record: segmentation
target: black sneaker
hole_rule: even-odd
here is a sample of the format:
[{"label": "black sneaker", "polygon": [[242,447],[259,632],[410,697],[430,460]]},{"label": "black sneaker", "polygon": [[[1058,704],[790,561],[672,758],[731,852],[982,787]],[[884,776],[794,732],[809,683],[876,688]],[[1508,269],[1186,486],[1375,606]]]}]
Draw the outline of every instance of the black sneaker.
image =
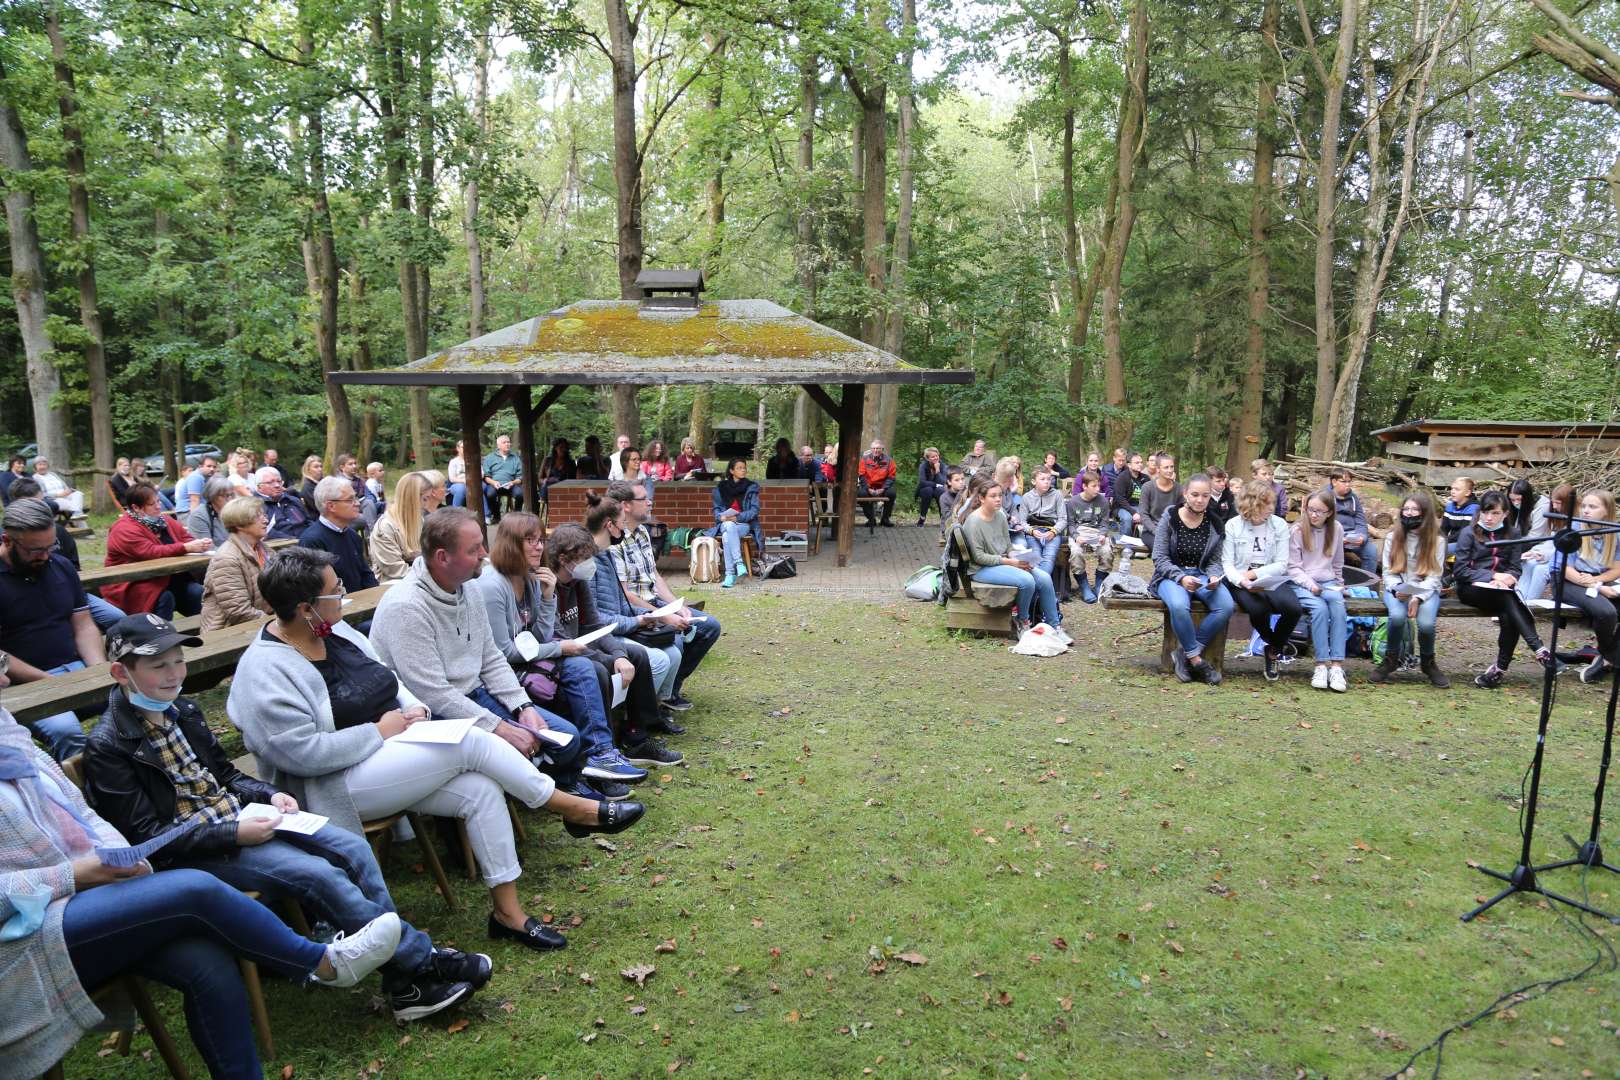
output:
[{"label": "black sneaker", "polygon": [[1476,677],[1474,682],[1477,687],[1484,689],[1496,689],[1501,686],[1505,678],[1505,671],[1493,664]]},{"label": "black sneaker", "polygon": [[693,708],[693,703],[687,699],[681,693],[677,693],[672,697],[660,703],[667,708],[676,712],[682,712],[687,711]]},{"label": "black sneaker", "polygon": [[1269,682],[1278,681],[1280,675],[1276,650],[1269,645],[1264,647],[1263,664],[1263,672],[1265,680]]},{"label": "black sneaker", "polygon": [[671,750],[665,747],[654,738],[648,738],[641,743],[625,747],[624,756],[634,764],[645,766],[672,765],[681,763],[685,758],[680,752]]},{"label": "black sneaker", "polygon": [[611,802],[617,802],[628,798],[631,793],[631,789],[628,785],[614,781],[597,779],[594,785],[600,792],[602,799]]},{"label": "black sneaker", "polygon": [[394,1019],[398,1022],[408,1022],[422,1019],[438,1013],[471,995],[475,990],[468,982],[442,982],[428,974],[389,996],[389,1002]]},{"label": "black sneaker", "polygon": [[592,801],[602,801],[603,796],[598,788],[593,783],[587,783],[581,776],[568,783],[557,783],[557,789],[569,794]]},{"label": "black sneaker", "polygon": [[687,730],[685,726],[676,721],[673,713],[661,707],[658,720],[649,726],[650,730],[656,734],[663,734],[671,736],[677,736],[685,734]]},{"label": "black sneaker", "polygon": [[447,983],[466,982],[475,990],[480,989],[489,983],[493,969],[491,958],[483,953],[467,953],[448,948],[435,948],[430,962],[432,974]]},{"label": "black sneaker", "polygon": [[1601,654],[1593,659],[1591,663],[1582,668],[1580,672],[1580,680],[1584,683],[1590,684],[1598,682],[1612,667]]},{"label": "black sneaker", "polygon": [[1171,655],[1174,673],[1180,682],[1185,683],[1192,682],[1194,677],[1187,658],[1179,647],[1172,649]]}]

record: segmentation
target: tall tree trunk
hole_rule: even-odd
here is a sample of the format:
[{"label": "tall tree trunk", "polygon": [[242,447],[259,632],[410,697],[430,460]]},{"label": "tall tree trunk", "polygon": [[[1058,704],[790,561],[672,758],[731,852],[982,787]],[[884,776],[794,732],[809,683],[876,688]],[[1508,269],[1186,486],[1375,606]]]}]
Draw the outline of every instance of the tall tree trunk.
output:
[{"label": "tall tree trunk", "polygon": [[[1072,406],[1083,408],[1087,368],[1084,353],[1106,253],[1116,217],[1118,197],[1118,171],[1111,176],[1105,203],[1105,228],[1090,273],[1084,273],[1085,253],[1079,228],[1075,191],[1075,151],[1076,105],[1073,73],[1072,40],[1068,28],[1057,29],[1059,88],[1063,103],[1063,123],[1061,156],[1064,259],[1072,307],[1068,338],[1069,361],[1067,377],[1067,400]],[[1072,425],[1067,443],[1070,460],[1081,460],[1086,426],[1083,419]]]},{"label": "tall tree trunk", "polygon": [[1339,34],[1331,68],[1327,67],[1315,51],[1314,36],[1301,7],[1301,29],[1310,45],[1323,91],[1323,111],[1316,174],[1317,203],[1315,215],[1315,244],[1313,274],[1315,324],[1316,385],[1312,413],[1310,452],[1315,459],[1328,456],[1330,414],[1338,373],[1338,358],[1333,271],[1339,161],[1339,132],[1343,102],[1359,22],[1360,0],[1341,0]]},{"label": "tall tree trunk", "polygon": [[75,79],[60,24],[60,7],[53,4],[46,13],[45,27],[51,45],[64,144],[64,164],[67,175],[71,236],[74,244],[81,323],[86,336],[85,356],[93,445],[93,464],[99,471],[90,486],[93,508],[102,513],[113,509],[110,493],[102,480],[113,468],[115,451],[102,322],[99,307],[86,175],[83,134],[78,122]]},{"label": "tall tree trunk", "polygon": [[[798,208],[796,224],[796,256],[798,283],[803,298],[803,314],[812,319],[816,318],[818,283],[813,176],[815,159],[815,126],[818,106],[820,59],[812,49],[803,49],[799,59],[800,91],[797,152]],[[794,442],[796,447],[804,444],[815,424],[815,415],[819,408],[801,388],[796,394],[794,406]]]},{"label": "tall tree trunk", "polygon": [[469,338],[477,338],[485,334],[485,288],[482,247],[478,229],[479,193],[479,170],[485,158],[485,141],[489,136],[488,101],[490,53],[490,29],[486,24],[479,31],[475,76],[474,118],[479,140],[468,166],[468,177],[464,187],[464,234],[469,270]]},{"label": "tall tree trunk", "polygon": [[[407,172],[409,154],[407,118],[404,114],[406,91],[401,24],[400,0],[389,0],[388,18],[384,18],[381,0],[373,0],[369,12],[374,59],[380,85],[378,107],[385,162],[384,174],[396,236],[412,236],[414,229]],[[396,258],[407,364],[427,355],[426,325],[421,308],[420,282],[412,250],[407,242]],[[431,428],[427,390],[413,387],[408,392],[410,445],[418,468],[431,465]]]},{"label": "tall tree trunk", "polygon": [[[367,321],[365,315],[365,279],[358,252],[351,255],[349,279],[351,332],[354,338],[353,370],[368,371],[374,367]],[[379,428],[379,419],[374,398],[375,388],[365,388],[356,441],[356,455],[363,461],[369,461]],[[359,222],[362,233],[369,228],[367,220],[363,215]]]},{"label": "tall tree trunk", "polygon": [[[160,443],[165,475],[176,477],[183,462],[184,433],[183,382],[180,361],[173,359],[165,359],[158,362],[158,394],[160,405]],[[167,203],[159,200],[153,214],[154,260],[161,262],[167,259],[171,219]],[[173,314],[167,290],[157,294],[155,317],[158,339],[166,343],[174,340]],[[166,133],[161,115],[154,124],[152,151],[154,164],[162,169],[166,153]],[[238,384],[238,401],[242,402],[239,417],[247,415],[245,386],[246,376],[245,366]],[[241,433],[243,421],[238,418],[230,430]]]},{"label": "tall tree trunk", "polygon": [[[726,217],[725,173],[732,157],[728,139],[720,147],[706,185],[708,237],[704,258],[705,276],[711,278],[719,272],[724,252]],[[720,116],[723,108],[726,73],[725,58],[726,40],[709,34],[710,49],[716,65],[710,85],[706,104],[711,134],[720,130],[722,123]]]},{"label": "tall tree trunk", "polygon": [[1264,61],[1258,81],[1253,183],[1251,200],[1247,338],[1239,407],[1232,420],[1226,455],[1226,468],[1232,475],[1241,475],[1258,450],[1266,369],[1266,324],[1269,301],[1269,230],[1274,178],[1276,73],[1270,60],[1277,55],[1277,36],[1280,20],[1280,0],[1266,0],[1260,28]]},{"label": "tall tree trunk", "polygon": [[[316,325],[316,344],[328,406],[325,460],[331,462],[354,445],[352,417],[345,388],[329,377],[340,369],[337,350],[339,280],[332,218],[327,190],[327,173],[324,146],[324,100],[311,93],[301,104],[307,127],[304,145],[309,167],[311,241],[314,251],[317,314]],[[300,3],[298,50],[304,64],[315,64],[313,31],[309,28],[307,11]]]},{"label": "tall tree trunk", "polygon": [[695,393],[690,416],[689,437],[693,442],[697,453],[707,458],[712,452],[713,433],[712,397],[709,386],[702,386],[699,393]]},{"label": "tall tree trunk", "polygon": [[[47,333],[47,277],[34,216],[34,201],[30,188],[7,185],[3,188],[11,261],[11,283],[24,349],[36,440],[42,454],[61,470],[71,469],[67,436],[69,421],[67,408],[59,400],[60,383],[53,344]],[[33,167],[20,117],[8,100],[0,97],[0,167],[28,181]],[[0,83],[6,76],[0,65]]]},{"label": "tall tree trunk", "polygon": [[[902,83],[898,97],[897,158],[898,177],[897,212],[888,273],[885,331],[882,348],[899,357],[904,353],[908,266],[913,226],[915,191],[913,151],[917,114],[912,82],[916,12],[916,0],[902,0],[901,32],[903,47],[898,73]],[[863,441],[868,445],[873,437],[881,439],[892,452],[897,423],[900,389],[899,384],[881,384],[876,395],[875,407],[869,412],[871,429]]]},{"label": "tall tree trunk", "polygon": [[[644,247],[642,228],[642,158],[638,141],[635,99],[638,75],[634,45],[639,26],[631,17],[625,0],[604,0],[610,41],[609,54],[612,87],[613,169],[616,190],[617,260],[620,299],[636,300],[642,296],[635,283],[643,267]],[[613,387],[613,417],[615,433],[628,435],[634,444],[640,441],[640,417],[636,386],[620,384]]]},{"label": "tall tree trunk", "polygon": [[1140,182],[1141,167],[1145,164],[1146,115],[1145,109],[1148,80],[1148,19],[1145,0],[1136,0],[1131,13],[1127,48],[1126,81],[1117,148],[1118,213],[1109,240],[1103,282],[1104,379],[1105,401],[1114,412],[1108,423],[1110,445],[1128,445],[1133,424],[1124,412],[1127,404],[1122,341],[1121,309],[1123,268],[1136,213],[1134,193]]}]

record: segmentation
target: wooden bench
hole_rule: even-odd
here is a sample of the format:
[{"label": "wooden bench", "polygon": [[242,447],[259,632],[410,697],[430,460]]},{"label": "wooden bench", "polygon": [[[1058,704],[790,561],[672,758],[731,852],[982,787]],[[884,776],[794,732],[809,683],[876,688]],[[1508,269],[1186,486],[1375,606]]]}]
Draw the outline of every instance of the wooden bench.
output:
[{"label": "wooden bench", "polygon": [[[21,722],[30,722],[67,711],[100,713],[105,707],[108,693],[116,685],[110,674],[110,664],[102,663],[85,669],[31,682],[14,684],[5,691],[4,705]],[[205,644],[186,651],[187,671],[185,690],[194,692],[212,687],[234,672],[237,661],[264,624],[261,619],[201,635]],[[350,623],[360,622],[370,617],[390,585],[381,585],[348,595],[352,602],[343,608],[343,618]]]},{"label": "wooden bench", "polygon": [[[1161,613],[1163,622],[1160,661],[1160,670],[1166,673],[1175,670],[1171,655],[1177,644],[1165,604],[1156,597],[1126,597],[1117,595],[1104,597],[1102,602],[1104,609],[1124,611],[1151,611]],[[1387,610],[1381,597],[1373,599],[1346,597],[1346,610],[1349,617],[1387,618]],[[1492,617],[1490,612],[1474,608],[1453,598],[1443,598],[1438,614],[1440,618],[1486,619]],[[1217,672],[1223,670],[1226,639],[1225,628],[1206,648],[1205,659]],[[1583,622],[1584,613],[1566,605],[1559,614],[1567,622]],[[1531,606],[1530,610],[1538,621],[1551,621],[1554,615],[1553,609]],[[1202,607],[1194,603],[1192,613],[1195,626],[1199,624],[1206,613]]]},{"label": "wooden bench", "polygon": [[[198,572],[206,572],[212,557],[208,552],[107,566],[79,571],[80,582],[86,590],[99,592],[104,586]],[[283,538],[267,542],[266,546],[272,550],[278,550],[296,543],[291,539]]]}]

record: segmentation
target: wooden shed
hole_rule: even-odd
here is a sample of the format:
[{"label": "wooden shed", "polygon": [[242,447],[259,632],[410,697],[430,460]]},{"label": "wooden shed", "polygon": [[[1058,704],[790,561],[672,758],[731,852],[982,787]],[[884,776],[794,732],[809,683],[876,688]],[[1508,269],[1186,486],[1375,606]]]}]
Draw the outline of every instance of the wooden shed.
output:
[{"label": "wooden shed", "polygon": [[1387,464],[1426,486],[1443,488],[1462,475],[1479,482],[1500,482],[1503,470],[1518,470],[1556,464],[1572,457],[1606,453],[1620,456],[1620,419],[1610,423],[1526,421],[1490,421],[1422,419],[1374,431],[1382,443]]},{"label": "wooden shed", "polygon": [[[867,384],[971,384],[972,371],[919,368],[886,351],[850,337],[764,299],[698,301],[703,279],[694,272],[648,272],[642,287],[676,293],[642,300],[585,300],[542,314],[393,369],[335,372],[327,377],[340,384],[456,387],[466,461],[482,461],[480,430],[502,408],[514,408],[524,469],[526,505],[537,506],[534,431],[535,422],[572,385],[800,385],[836,422],[839,434],[838,476],[855,477]],[[846,565],[852,549],[855,484],[839,484],[836,529],[838,566]],[[480,484],[468,486],[468,507],[482,512]]]}]

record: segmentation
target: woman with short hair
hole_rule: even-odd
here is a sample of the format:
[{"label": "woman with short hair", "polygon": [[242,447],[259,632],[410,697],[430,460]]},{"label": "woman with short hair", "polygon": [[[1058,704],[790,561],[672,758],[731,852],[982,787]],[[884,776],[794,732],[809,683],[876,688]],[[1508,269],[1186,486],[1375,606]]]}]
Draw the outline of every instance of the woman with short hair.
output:
[{"label": "woman with short hair", "polygon": [[262,501],[254,497],[236,497],[226,503],[218,515],[229,535],[227,542],[214,553],[204,579],[201,629],[205,632],[256,620],[272,612],[259,591],[258,578],[270,554],[263,541],[269,526]]},{"label": "woman with short hair", "polygon": [[690,438],[683,438],[681,445],[681,450],[674,462],[674,470],[675,478],[681,480],[690,479],[693,473],[706,471],[706,463],[704,458],[696,449],[694,441]]},{"label": "woman with short hair", "polygon": [[228,531],[220,516],[222,508],[233,499],[252,496],[238,496],[231,481],[225,477],[217,475],[208,479],[203,488],[203,496],[199,504],[186,515],[184,520],[188,531],[195,537],[211,539],[217,549],[222,547],[228,539]]},{"label": "woman with short hair", "polygon": [[[211,539],[194,539],[182,524],[163,515],[156,489],[149,484],[139,483],[129,488],[129,507],[108,530],[105,566],[110,567],[206,552],[213,547]],[[177,611],[182,615],[195,615],[200,610],[203,587],[188,572],[104,585],[101,591],[106,600],[130,614],[149,612],[165,619],[171,619]]]},{"label": "woman with short hair", "polygon": [[416,721],[427,719],[427,710],[379,660],[369,641],[341,619],[342,590],[329,553],[294,546],[275,555],[262,572],[258,586],[276,616],[256,635],[238,665],[226,708],[242,732],[246,746],[271,773],[265,779],[295,797],[305,809],[331,818],[333,824],[363,835],[362,822],[408,811],[463,819],[480,873],[493,898],[488,930],[491,937],[515,939],[534,949],[561,949],[567,941],[525,911],[516,882],[521,873],[506,797],[562,815],[571,836],[627,828],[645,812],[638,803],[616,804],[616,825],[601,826],[597,802],[557,791],[554,782],[501,737],[474,725],[456,744],[411,743],[394,738]]},{"label": "woman with short hair", "polygon": [[433,482],[436,475],[425,472],[410,472],[400,477],[386,509],[370,533],[369,546],[373,570],[379,583],[403,579],[411,565],[420,554],[422,524],[426,516],[443,503],[446,491],[443,481]]}]

